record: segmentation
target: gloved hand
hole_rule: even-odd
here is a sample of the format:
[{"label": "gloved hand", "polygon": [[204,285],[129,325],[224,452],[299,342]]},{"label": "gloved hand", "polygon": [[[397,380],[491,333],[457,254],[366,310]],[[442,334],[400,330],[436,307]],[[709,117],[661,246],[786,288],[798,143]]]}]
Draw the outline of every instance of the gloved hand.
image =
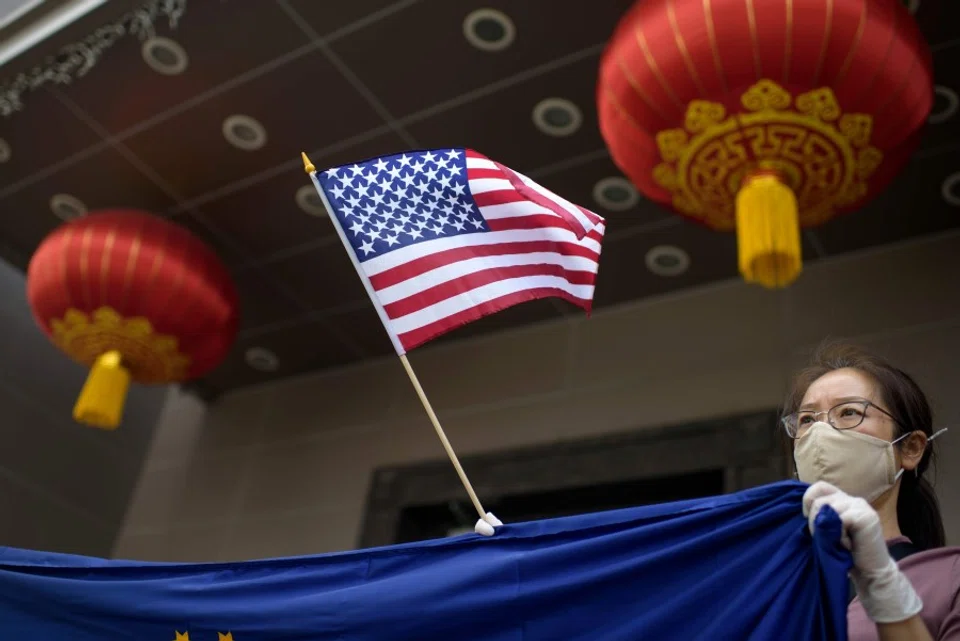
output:
[{"label": "gloved hand", "polygon": [[906,620],[921,612],[923,604],[912,585],[899,568],[889,553],[883,534],[879,516],[873,508],[863,499],[850,496],[827,482],[820,481],[810,486],[803,496],[803,514],[808,517],[811,533],[815,528],[815,519],[823,507],[829,505],[839,516],[843,526],[844,542],[851,551],[854,565],[851,576],[862,604],[869,618],[877,623],[893,623]]},{"label": "gloved hand", "polygon": [[480,535],[485,536],[493,536],[495,533],[495,527],[502,526],[503,524],[499,519],[490,512],[487,512],[483,518],[478,520],[475,526],[475,532]]}]

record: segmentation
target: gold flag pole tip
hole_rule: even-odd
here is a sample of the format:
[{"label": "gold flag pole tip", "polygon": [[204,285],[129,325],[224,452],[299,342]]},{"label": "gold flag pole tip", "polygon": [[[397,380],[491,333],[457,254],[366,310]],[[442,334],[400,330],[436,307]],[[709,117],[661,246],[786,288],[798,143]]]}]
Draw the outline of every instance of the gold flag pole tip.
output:
[{"label": "gold flag pole tip", "polygon": [[309,175],[315,172],[315,167],[308,157],[305,152],[301,152],[301,155],[305,172]]}]

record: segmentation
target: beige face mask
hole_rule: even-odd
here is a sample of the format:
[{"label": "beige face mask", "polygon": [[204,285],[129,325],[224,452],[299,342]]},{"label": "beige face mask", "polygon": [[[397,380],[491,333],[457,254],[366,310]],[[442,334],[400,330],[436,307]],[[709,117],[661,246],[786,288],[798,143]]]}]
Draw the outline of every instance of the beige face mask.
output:
[{"label": "beige face mask", "polygon": [[905,435],[891,442],[852,430],[837,430],[825,422],[820,421],[813,424],[795,443],[794,456],[799,480],[808,483],[825,480],[848,494],[859,497],[871,502],[893,487],[904,471],[898,468],[893,445],[911,434]]}]

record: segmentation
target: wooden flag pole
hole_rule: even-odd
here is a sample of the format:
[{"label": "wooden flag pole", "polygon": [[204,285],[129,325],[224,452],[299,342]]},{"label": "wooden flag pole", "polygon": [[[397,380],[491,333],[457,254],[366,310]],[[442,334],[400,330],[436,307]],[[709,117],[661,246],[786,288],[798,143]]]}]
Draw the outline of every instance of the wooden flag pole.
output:
[{"label": "wooden flag pole", "polygon": [[305,153],[301,153],[305,172],[311,177],[317,191],[330,215],[331,220],[370,298],[380,317],[382,323],[397,351],[400,360],[429,418],[446,453],[457,473],[479,516],[481,521],[492,526],[501,524],[496,518],[486,513],[449,440],[446,435],[432,406],[402,347],[389,328],[388,319],[369,280],[364,273],[353,250],[332,210],[325,193],[316,181],[315,174],[316,169]]},{"label": "wooden flag pole", "polygon": [[406,354],[401,354],[399,358],[431,422],[442,445],[481,519],[486,520],[486,513],[473,487],[440,423],[438,418],[409,361]]}]

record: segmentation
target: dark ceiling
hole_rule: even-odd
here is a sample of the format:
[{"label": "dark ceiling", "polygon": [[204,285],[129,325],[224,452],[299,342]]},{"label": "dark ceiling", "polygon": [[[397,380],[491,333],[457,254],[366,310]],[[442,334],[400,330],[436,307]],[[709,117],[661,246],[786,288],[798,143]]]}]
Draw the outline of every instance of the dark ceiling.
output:
[{"label": "dark ceiling", "polygon": [[[628,210],[612,211],[594,200],[595,184],[618,175],[597,129],[594,91],[601,49],[631,0],[484,0],[483,4],[465,0],[168,0],[151,6],[187,6],[175,29],[161,18],[155,35],[176,40],[190,58],[184,74],[159,74],[144,62],[141,39],[127,34],[103,50],[88,73],[68,84],[53,82],[23,95],[23,109],[0,119],[0,233],[5,258],[23,268],[41,239],[63,221],[52,212],[51,197],[65,193],[92,210],[113,205],[146,209],[185,226],[216,249],[234,273],[242,298],[242,331],[227,361],[195,388],[207,397],[248,384],[390,354],[392,349],[328,220],[298,207],[296,193],[307,184],[298,155],[305,148],[318,168],[412,148],[468,146],[531,176],[568,199],[598,211],[609,220],[595,302],[600,307],[736,277],[735,238],[689,224],[642,199]],[[942,196],[946,179],[960,170],[960,118],[945,118],[957,108],[956,94],[941,89],[923,147],[895,185],[867,209],[836,220],[805,236],[805,261],[955,228],[960,224],[960,210]],[[914,0],[918,19],[935,52],[936,84],[960,91],[960,1]],[[82,39],[141,3],[113,0],[0,71],[0,81],[7,80],[70,41]],[[483,51],[464,38],[464,17],[482,6],[506,12],[516,27],[516,41],[504,51]],[[445,341],[576,312],[562,303],[539,301],[521,305],[453,332]],[[533,125],[534,107],[548,97],[569,100],[582,112],[582,127],[568,136],[549,136]],[[255,150],[241,150],[226,141],[222,125],[232,115],[250,116],[264,127],[267,143]],[[676,277],[657,276],[644,265],[648,250],[664,244],[681,248],[690,258],[689,270]],[[275,372],[258,371],[245,361],[250,348],[269,349],[279,360]],[[953,192],[960,200],[960,179]]]}]

